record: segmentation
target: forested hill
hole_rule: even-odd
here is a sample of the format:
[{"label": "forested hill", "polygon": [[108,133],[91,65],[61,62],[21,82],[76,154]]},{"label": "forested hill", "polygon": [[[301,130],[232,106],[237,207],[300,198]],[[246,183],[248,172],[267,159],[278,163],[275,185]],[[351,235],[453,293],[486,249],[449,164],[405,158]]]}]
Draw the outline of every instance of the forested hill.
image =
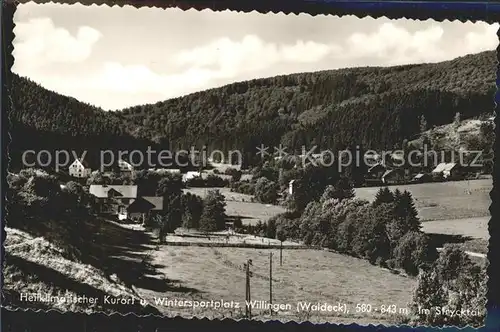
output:
[{"label": "forested hill", "polygon": [[19,168],[21,160],[21,154],[27,150],[39,151],[44,150],[53,151],[60,150],[75,151],[79,157],[83,151],[88,151],[85,159],[96,167],[99,159],[99,151],[108,149],[115,150],[120,149],[124,150],[142,149],[148,146],[149,141],[138,139],[127,133],[124,124],[124,120],[117,114],[112,113],[79,101],[74,98],[64,96],[48,90],[28,79],[17,75],[12,75],[12,100],[13,108],[9,115],[11,140],[9,146],[11,168]]},{"label": "forested hill", "polygon": [[47,90],[28,80],[14,75],[13,79],[15,112],[11,116],[15,127],[14,135],[22,140],[13,145],[14,149],[31,145],[83,148],[87,146],[133,148],[154,141],[165,147],[189,147],[194,144],[221,149],[240,149],[255,152],[255,147],[263,143],[270,146],[281,143],[290,148],[317,144],[323,148],[340,148],[348,145],[361,144],[368,148],[391,148],[405,138],[420,131],[420,115],[424,115],[429,126],[450,123],[457,112],[466,118],[493,111],[497,62],[495,52],[489,51],[435,64],[422,64],[381,68],[367,67],[295,74],[240,82],[153,104],[137,106],[117,112],[108,112]]},{"label": "forested hill", "polygon": [[356,143],[372,148],[386,148],[402,141],[406,135],[419,133],[420,116],[424,114],[429,126],[450,123],[457,112],[461,112],[463,119],[484,112],[493,112],[496,71],[496,54],[490,51],[435,64],[410,65],[381,68],[368,67],[295,74],[241,82],[150,105],[132,107],[123,111],[130,131],[146,133],[149,138],[167,137],[174,144],[190,145],[194,142],[203,143],[213,147],[240,148],[246,147],[255,152],[255,146],[263,142],[269,145],[282,143],[287,147],[317,144],[323,147],[333,148]]}]

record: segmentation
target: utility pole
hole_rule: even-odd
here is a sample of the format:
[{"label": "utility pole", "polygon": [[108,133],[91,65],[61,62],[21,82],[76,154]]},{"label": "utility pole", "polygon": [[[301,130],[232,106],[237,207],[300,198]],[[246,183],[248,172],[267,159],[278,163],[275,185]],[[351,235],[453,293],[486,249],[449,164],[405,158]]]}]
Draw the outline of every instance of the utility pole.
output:
[{"label": "utility pole", "polygon": [[246,264],[243,265],[246,267],[246,299],[245,308],[246,316],[249,320],[251,317],[251,308],[250,304],[251,302],[250,283],[251,272],[250,271],[250,265],[252,265],[252,261],[253,260],[249,259]]},{"label": "utility pole", "polygon": [[282,266],[282,255],[283,245],[283,241],[281,241],[280,246],[280,266]]},{"label": "utility pole", "polygon": [[[270,252],[270,268],[269,273],[270,285],[269,283],[270,291],[270,299],[269,303],[272,305],[272,258],[273,254],[274,253]],[[272,307],[271,305],[270,308],[270,314],[272,317],[273,310],[272,312]]]}]

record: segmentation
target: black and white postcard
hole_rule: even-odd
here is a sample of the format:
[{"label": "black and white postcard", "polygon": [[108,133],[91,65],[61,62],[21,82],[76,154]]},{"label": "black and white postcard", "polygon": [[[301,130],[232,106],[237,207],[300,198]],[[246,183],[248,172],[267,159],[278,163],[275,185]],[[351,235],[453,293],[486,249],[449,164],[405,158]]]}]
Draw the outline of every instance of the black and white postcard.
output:
[{"label": "black and white postcard", "polygon": [[431,326],[484,326],[486,311],[488,248],[492,182],[498,24],[342,16],[287,15],[270,13],[98,6],[26,3],[16,6],[14,31],[9,156],[3,300],[4,308],[67,312],[115,313],[172,317],[320,323]]}]

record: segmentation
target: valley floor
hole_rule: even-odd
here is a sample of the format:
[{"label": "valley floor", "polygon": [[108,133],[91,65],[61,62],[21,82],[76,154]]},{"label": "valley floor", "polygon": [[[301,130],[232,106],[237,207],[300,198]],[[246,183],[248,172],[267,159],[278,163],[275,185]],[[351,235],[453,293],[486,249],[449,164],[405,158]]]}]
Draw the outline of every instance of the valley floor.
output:
[{"label": "valley floor", "polygon": [[[307,249],[283,250],[283,265],[280,266],[279,249],[215,248],[193,246],[181,247],[166,245],[154,252],[152,262],[164,274],[148,287],[137,290],[141,295],[152,303],[159,303],[163,300],[218,301],[238,303],[238,308],[202,308],[182,307],[171,302],[170,306],[158,304],[158,309],[164,314],[170,316],[221,318],[243,318],[245,311],[245,271],[243,265],[248,259],[252,259],[251,300],[270,301],[269,257],[273,253],[272,288],[272,301],[276,304],[289,305],[289,307],[278,311],[271,318],[268,310],[252,309],[253,318],[264,320],[271,319],[303,321],[347,323],[357,322],[361,324],[394,322],[395,316],[380,313],[381,306],[392,304],[405,309],[411,300],[411,290],[415,285],[414,279],[394,274],[387,270],[371,265],[367,261],[322,250]],[[348,309],[347,313],[297,311],[298,302],[327,303],[333,305],[340,303],[346,303]],[[356,313],[356,304],[370,304],[373,309],[371,313]]]}]

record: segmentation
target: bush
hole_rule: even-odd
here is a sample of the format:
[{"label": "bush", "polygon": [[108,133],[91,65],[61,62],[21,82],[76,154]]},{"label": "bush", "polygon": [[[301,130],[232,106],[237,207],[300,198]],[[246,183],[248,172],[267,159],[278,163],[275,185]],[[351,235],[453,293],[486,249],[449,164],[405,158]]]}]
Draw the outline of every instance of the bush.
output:
[{"label": "bush", "polygon": [[[413,298],[413,308],[415,316],[412,322],[416,323],[437,326],[447,325],[461,327],[468,326],[477,327],[484,324],[486,309],[487,275],[486,270],[473,263],[465,252],[456,245],[446,245],[433,266],[426,270],[421,271],[418,278],[418,283]],[[459,312],[468,310],[475,314],[457,315],[450,315],[438,314],[434,309],[427,315],[418,310],[419,307],[433,309],[442,308]]]},{"label": "bush", "polygon": [[276,204],[278,197],[278,193],[279,187],[276,182],[271,181],[264,177],[260,177],[256,183],[254,193],[255,197],[259,202],[267,204]]},{"label": "bush", "polygon": [[428,236],[419,232],[409,232],[402,237],[398,242],[393,253],[395,266],[398,267],[403,268],[406,273],[414,276],[418,275],[419,269],[425,265],[430,264],[435,261],[438,255],[437,251],[430,243]]},{"label": "bush", "polygon": [[233,182],[231,185],[231,190],[235,192],[250,195],[254,195],[255,193],[255,185],[247,181],[241,181],[237,182]]},{"label": "bush", "polygon": [[233,176],[232,177],[232,182],[236,182],[240,181],[240,180],[242,176],[242,172],[233,168],[227,168],[224,173],[227,175]]}]

